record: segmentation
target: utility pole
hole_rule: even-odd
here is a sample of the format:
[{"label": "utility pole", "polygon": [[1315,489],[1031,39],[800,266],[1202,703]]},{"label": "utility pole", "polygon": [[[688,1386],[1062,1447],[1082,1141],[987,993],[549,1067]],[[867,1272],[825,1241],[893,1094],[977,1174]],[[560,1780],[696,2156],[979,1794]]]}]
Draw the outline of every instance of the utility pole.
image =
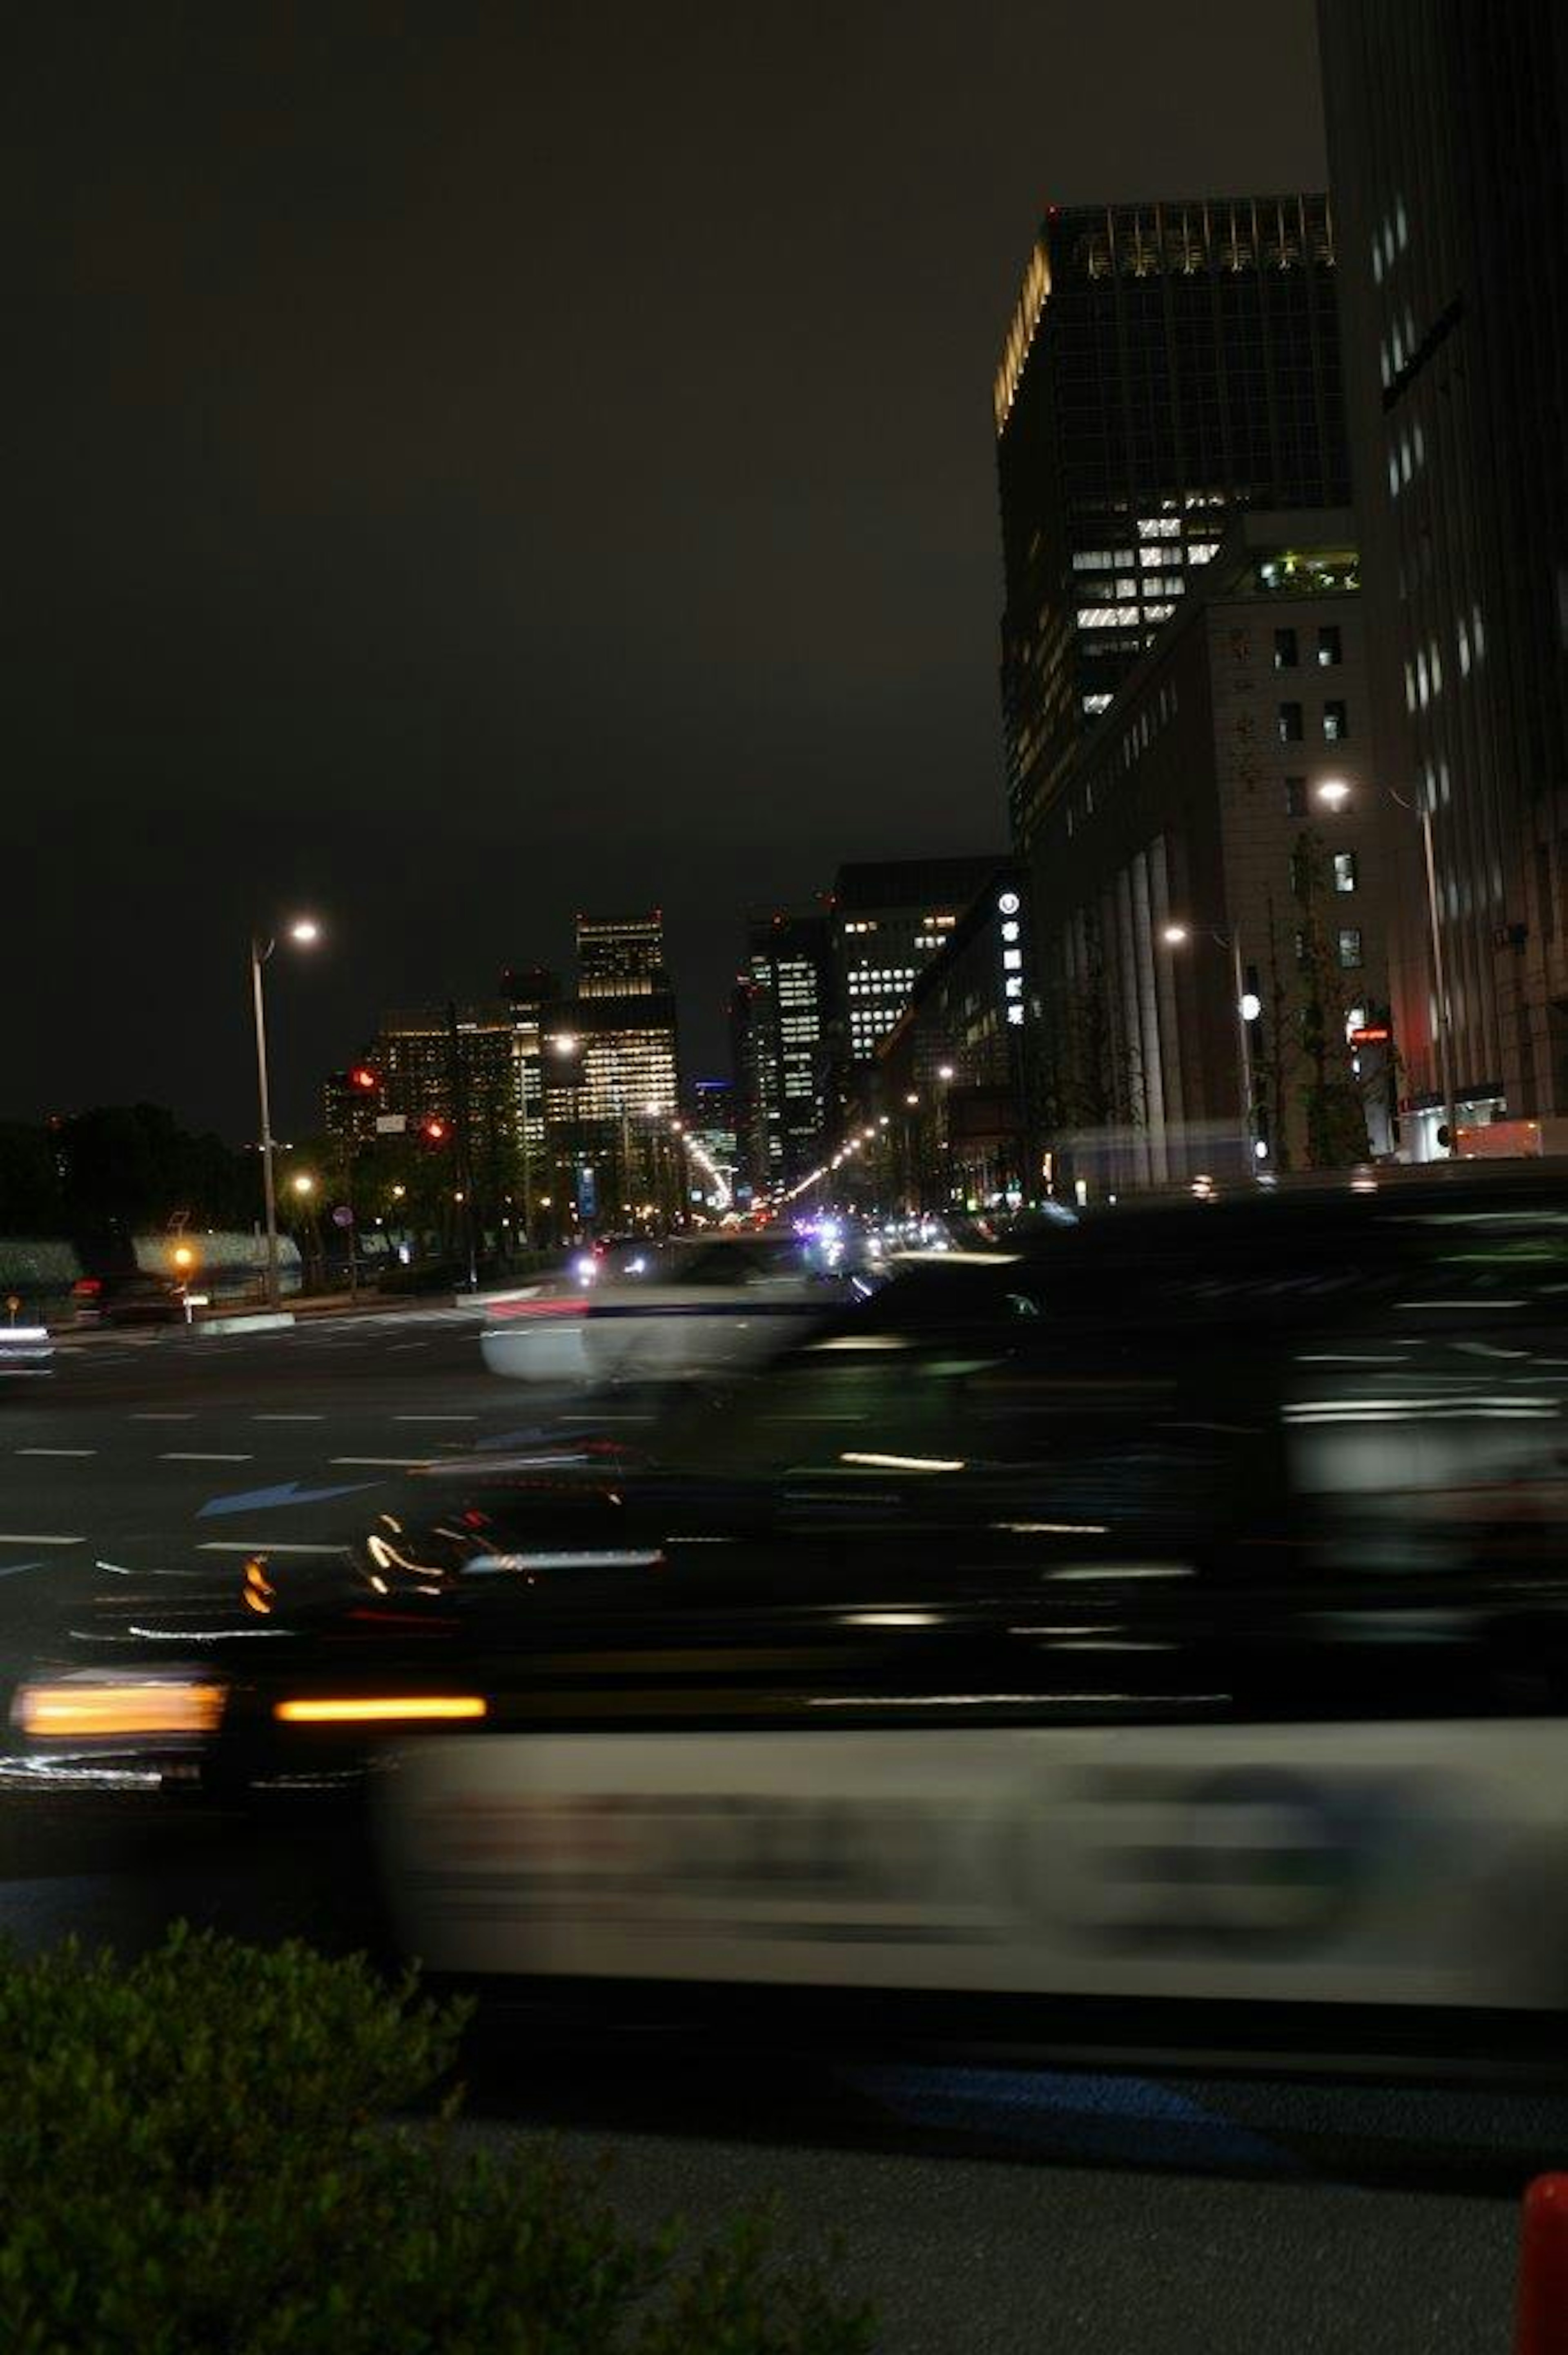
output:
[{"label": "utility pole", "polygon": [[449,1000],[446,1011],[457,1149],[455,1160],[461,1183],[463,1219],[468,1270],[468,1289],[478,1290],[478,1254],[468,1086],[463,1064],[456,1004]]}]

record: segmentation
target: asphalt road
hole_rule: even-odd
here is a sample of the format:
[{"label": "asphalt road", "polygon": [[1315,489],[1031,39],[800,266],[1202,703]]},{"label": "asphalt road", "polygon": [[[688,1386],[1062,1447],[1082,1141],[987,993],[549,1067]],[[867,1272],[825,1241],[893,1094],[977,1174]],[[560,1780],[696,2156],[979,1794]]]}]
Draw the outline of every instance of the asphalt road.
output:
[{"label": "asphalt road", "polygon": [[[614,2196],[645,2218],[779,2196],[791,2248],[841,2235],[842,2275],[880,2300],[886,2350],[982,2355],[1132,2349],[1478,2354],[1509,2345],[1518,2192],[1532,2174],[1568,2157],[1568,2094],[1524,2080],[1499,2089],[1393,2076],[1356,2083],[1166,2070],[1043,2067],[754,2042],[717,2046],[707,2032],[638,2026],[566,2040],[525,2015],[497,2011],[482,2019],[469,2067],[479,2132],[560,2134],[584,2155],[615,2147]],[[217,1337],[176,1330],[67,1338],[49,1383],[0,1388],[0,1691],[109,1579],[117,1551],[156,1552],[173,1581],[257,1545],[330,1546],[421,1461],[514,1444],[575,1418],[646,1423],[646,1401],[590,1401],[494,1382],[480,1366],[474,1314],[444,1306],[327,1318],[278,1334]],[[0,1795],[0,1929],[33,1945],[66,1932],[135,1939],[182,1910],[253,1934],[304,1929],[331,1942],[353,1935],[355,1917],[331,1840],[303,1828],[264,1864],[238,1818],[191,1836],[174,1823],[129,1835],[122,1810],[70,1810]]]}]

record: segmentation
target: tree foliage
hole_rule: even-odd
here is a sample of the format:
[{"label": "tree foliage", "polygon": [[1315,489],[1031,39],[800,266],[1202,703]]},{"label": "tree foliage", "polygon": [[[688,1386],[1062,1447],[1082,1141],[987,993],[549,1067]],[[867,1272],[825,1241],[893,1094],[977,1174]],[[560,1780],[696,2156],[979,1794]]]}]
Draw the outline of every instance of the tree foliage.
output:
[{"label": "tree foliage", "polygon": [[863,2355],[873,2341],[866,2314],[830,2296],[813,2277],[773,2264],[767,2226],[748,2219],[694,2246],[674,2230],[643,2235],[620,2223],[599,2182],[545,2150],[486,2147],[459,2137],[455,2094],[419,2123],[390,2123],[450,2081],[465,2013],[383,1984],[362,1959],[329,1960],[297,1944],[266,1951],[176,1929],[161,1948],[128,1967],[69,1945],[28,1965],[0,1955],[0,2342],[11,2355]]}]

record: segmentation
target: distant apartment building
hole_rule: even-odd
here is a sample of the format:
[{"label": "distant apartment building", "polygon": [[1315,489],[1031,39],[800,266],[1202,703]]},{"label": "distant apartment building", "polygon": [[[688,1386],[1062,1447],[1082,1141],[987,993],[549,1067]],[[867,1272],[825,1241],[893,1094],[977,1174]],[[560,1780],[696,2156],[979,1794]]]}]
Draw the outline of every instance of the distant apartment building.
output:
[{"label": "distant apartment building", "polygon": [[1374,733],[1392,894],[1391,985],[1406,1134],[1418,1158],[1433,1154],[1451,1105],[1459,1124],[1568,1113],[1568,285],[1562,272],[1568,108],[1568,21],[1548,0],[1483,8],[1450,0],[1319,0],[1325,116],[1340,247],[1347,395],[1366,570]]},{"label": "distant apartment building", "polygon": [[1036,1122],[1062,1175],[1112,1188],[1354,1162],[1392,1149],[1393,1103],[1379,801],[1352,516],[1343,511],[1239,515],[1197,581],[1121,687],[1037,828],[1030,868],[1035,982],[1042,1006]]},{"label": "distant apartment building", "polygon": [[1191,581],[1214,556],[1233,509],[1344,506],[1350,487],[1340,379],[1334,235],[1328,199],[1320,194],[1051,208],[1037,232],[995,380],[994,401],[1005,582],[1001,680],[1013,846],[1026,856],[1074,761]]}]

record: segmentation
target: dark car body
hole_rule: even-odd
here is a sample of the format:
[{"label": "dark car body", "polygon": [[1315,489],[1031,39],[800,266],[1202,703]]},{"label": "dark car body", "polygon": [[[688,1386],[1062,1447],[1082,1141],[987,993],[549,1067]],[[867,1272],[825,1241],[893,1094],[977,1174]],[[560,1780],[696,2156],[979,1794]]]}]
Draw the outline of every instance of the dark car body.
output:
[{"label": "dark car body", "polygon": [[85,1276],[76,1283],[72,1292],[74,1321],[79,1325],[123,1326],[185,1322],[185,1286],[177,1280],[142,1271],[111,1271]]},{"label": "dark car body", "polygon": [[[69,1694],[185,1678],[218,1696],[209,1722],[128,1747],[231,1794],[370,1782],[384,1880],[407,1943],[440,1967],[541,1979],[828,1987],[954,1998],[1531,2011],[1561,2004],[1568,1969],[1568,1192],[1544,1170],[1181,1201],[915,1268],[754,1378],[690,1402],[634,1455],[608,1438],[448,1468],[401,1495],[341,1561],[302,1580],[258,1555],[237,1594],[153,1587],[71,1644],[32,1690]],[[78,1723],[31,1721],[28,1754],[58,1764],[128,1748]]]}]

